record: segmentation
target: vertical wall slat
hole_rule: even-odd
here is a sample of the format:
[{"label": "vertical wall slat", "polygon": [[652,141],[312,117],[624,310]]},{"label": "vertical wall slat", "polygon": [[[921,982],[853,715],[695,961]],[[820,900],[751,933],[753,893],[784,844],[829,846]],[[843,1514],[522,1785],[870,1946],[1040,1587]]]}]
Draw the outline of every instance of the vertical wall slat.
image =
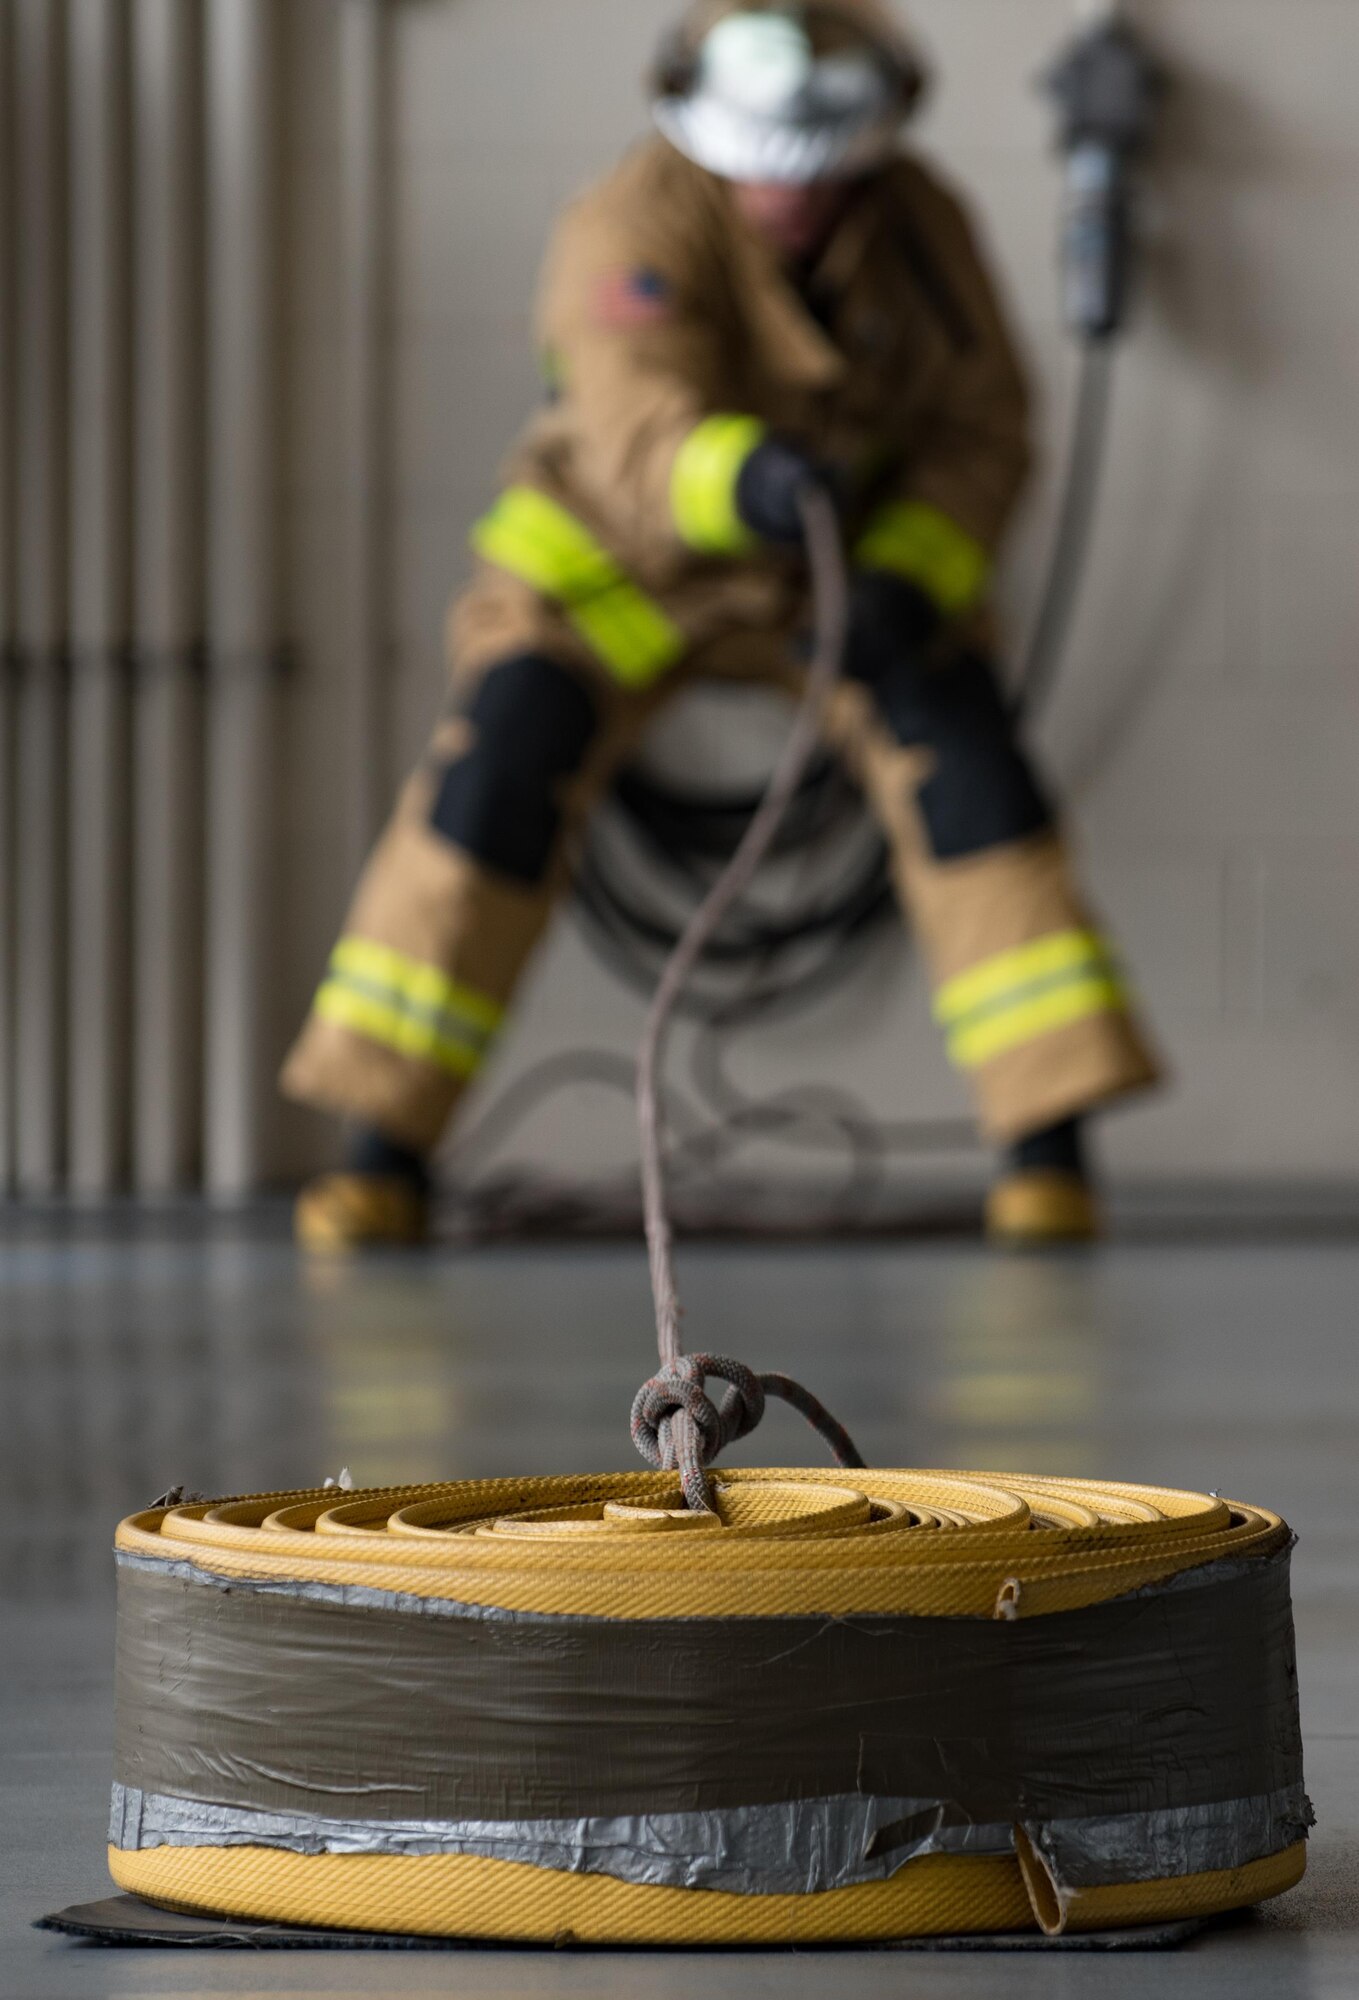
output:
[{"label": "vertical wall slat", "polygon": [[65,410],[67,339],[65,285],[64,0],[14,0],[17,159],[23,168],[18,178],[16,284],[17,483],[24,502],[18,513],[17,639],[21,661],[18,693],[16,819],[20,834],[16,883],[16,1078],[18,1182],[23,1191],[44,1196],[57,1190],[63,1172],[65,888],[64,856],[66,575]]},{"label": "vertical wall slat", "polygon": [[78,1195],[108,1197],[120,1186],[125,1169],[128,936],[128,709],[126,671],[131,579],[130,438],[128,0],[68,0],[70,407],[70,641],[73,672],[70,715],[69,1185]]},{"label": "vertical wall slat", "polygon": [[135,687],[133,1181],[138,1193],[160,1195],[190,1188],[198,1173],[201,1139],[202,742],[201,647],[203,626],[202,111],[202,21],[199,0],[133,0],[135,517],[134,620]]},{"label": "vertical wall slat", "polygon": [[8,6],[0,8],[0,1197],[12,1191],[15,1176],[14,1085],[15,1081],[14,992],[15,967],[14,948],[14,673],[17,641],[15,474],[15,197],[16,177],[13,12]]},{"label": "vertical wall slat", "polygon": [[278,415],[277,122],[280,16],[277,0],[207,0],[209,389],[209,682],[205,1179],[218,1196],[239,1196],[257,1186],[267,1167],[267,1122],[273,1099],[269,995],[273,769],[279,605],[277,485]]},{"label": "vertical wall slat", "polygon": [[383,685],[384,654],[387,640],[385,440],[388,428],[385,357],[388,163],[385,122],[389,59],[388,0],[341,0],[339,15],[340,150],[339,154],[342,275],[341,378],[344,467],[342,551],[339,584],[344,600],[344,657],[334,664],[346,704],[348,873],[356,875],[370,848],[387,803]]}]

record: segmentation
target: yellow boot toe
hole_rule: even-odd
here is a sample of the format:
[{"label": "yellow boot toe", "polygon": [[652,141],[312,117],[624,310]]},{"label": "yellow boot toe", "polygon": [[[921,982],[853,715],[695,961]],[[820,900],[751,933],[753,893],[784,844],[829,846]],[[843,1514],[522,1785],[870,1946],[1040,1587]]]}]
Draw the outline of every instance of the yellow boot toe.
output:
[{"label": "yellow boot toe", "polygon": [[1088,1183],[1079,1174],[1051,1169],[1023,1169],[1006,1175],[992,1187],[987,1201],[985,1219],[987,1236],[993,1241],[1015,1247],[1089,1243],[1103,1235],[1103,1220],[1098,1203]]},{"label": "yellow boot toe", "polygon": [[400,1176],[339,1172],[320,1177],[306,1186],[299,1195],[294,1210],[294,1236],[301,1247],[314,1252],[333,1253],[386,1245],[413,1245],[425,1242],[428,1232],[428,1202],[422,1189]]}]

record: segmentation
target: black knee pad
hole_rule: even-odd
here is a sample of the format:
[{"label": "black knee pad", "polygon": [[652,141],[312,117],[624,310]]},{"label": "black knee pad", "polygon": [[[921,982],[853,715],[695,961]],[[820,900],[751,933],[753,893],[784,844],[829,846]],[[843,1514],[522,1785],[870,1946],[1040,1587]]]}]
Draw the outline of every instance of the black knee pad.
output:
[{"label": "black knee pad", "polygon": [[1015,724],[988,660],[965,654],[947,665],[934,667],[905,659],[882,677],[877,686],[878,702],[898,742],[931,750],[935,767],[918,792],[918,802],[934,856],[941,860],[959,858],[1033,835],[1051,825],[1051,810],[1032,767],[1017,738]]},{"label": "black knee pad", "polygon": [[597,720],[594,700],[586,686],[558,662],[528,652],[495,665],[481,679],[460,711],[476,730],[471,748],[444,769],[430,820],[437,831],[486,866],[532,885],[542,881],[560,825],[558,785],[580,769],[594,734]]}]

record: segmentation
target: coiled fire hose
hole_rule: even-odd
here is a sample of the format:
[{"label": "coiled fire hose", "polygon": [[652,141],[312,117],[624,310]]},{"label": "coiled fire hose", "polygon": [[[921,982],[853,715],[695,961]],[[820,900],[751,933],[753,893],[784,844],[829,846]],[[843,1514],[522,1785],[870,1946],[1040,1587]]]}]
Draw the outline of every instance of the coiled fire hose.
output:
[{"label": "coiled fire hose", "polygon": [[[716,1356],[682,1356],[654,1096],[668,1008],[685,975],[678,957],[655,1003],[639,1073],[649,1235],[662,1367],[634,1406],[634,1435],[656,1470],[157,1504],[118,1527],[117,1728],[109,1862],[117,1884],[159,1905],[233,1918],[369,1932],[529,1941],[693,1944],[850,1942],[1040,1930],[1052,1936],[1218,1913],[1283,1892],[1302,1876],[1311,1812],[1303,1788],[1289,1576],[1292,1534],[1276,1513],[1186,1491],[983,1473],[870,1471],[808,1391]],[[832,522],[813,499],[808,517],[821,635],[807,699],[768,806],[718,891],[738,895],[838,659],[844,597]],[[793,1401],[833,1445],[841,1470],[711,1470],[721,1446],[753,1426],[768,1392]],[[706,1396],[705,1376],[734,1389],[720,1408]]]}]

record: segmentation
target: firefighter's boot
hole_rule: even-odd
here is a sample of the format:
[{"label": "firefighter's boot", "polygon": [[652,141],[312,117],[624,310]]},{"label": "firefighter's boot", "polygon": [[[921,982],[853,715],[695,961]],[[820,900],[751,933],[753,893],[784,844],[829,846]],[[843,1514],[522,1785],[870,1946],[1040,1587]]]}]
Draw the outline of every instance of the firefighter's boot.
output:
[{"label": "firefighter's boot", "polygon": [[1103,1217],[1087,1168],[1080,1120],[1071,1119],[1021,1139],[1009,1150],[1003,1171],[990,1191],[985,1212],[986,1233],[993,1242],[1010,1247],[1052,1247],[1093,1242],[1103,1234]]},{"label": "firefighter's boot", "polygon": [[358,1132],[350,1145],[344,1169],[314,1179],[300,1193],[294,1211],[294,1234],[301,1248],[320,1254],[341,1254],[365,1248],[418,1245],[427,1239],[429,1227],[429,1178],[423,1159],[371,1129]]}]

